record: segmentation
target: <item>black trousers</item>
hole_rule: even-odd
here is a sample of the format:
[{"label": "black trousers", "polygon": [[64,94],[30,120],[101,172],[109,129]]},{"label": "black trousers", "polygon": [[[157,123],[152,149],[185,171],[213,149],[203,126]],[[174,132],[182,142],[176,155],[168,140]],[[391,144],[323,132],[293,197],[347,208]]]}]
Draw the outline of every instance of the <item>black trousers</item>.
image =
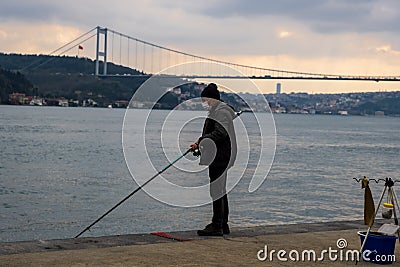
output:
[{"label": "black trousers", "polygon": [[213,212],[212,223],[221,227],[228,222],[229,208],[227,195],[226,191],[227,173],[228,169],[224,166],[219,166],[209,165],[210,191],[210,195],[213,201],[212,205],[213,207]]}]

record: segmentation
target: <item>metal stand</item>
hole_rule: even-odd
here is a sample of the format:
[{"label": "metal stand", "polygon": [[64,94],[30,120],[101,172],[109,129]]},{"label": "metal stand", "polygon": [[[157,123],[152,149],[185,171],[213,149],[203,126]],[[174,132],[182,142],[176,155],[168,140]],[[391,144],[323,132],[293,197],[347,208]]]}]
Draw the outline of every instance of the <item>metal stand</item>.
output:
[{"label": "metal stand", "polygon": [[[396,225],[399,225],[398,218],[397,219],[396,205],[398,210],[399,210],[399,204],[398,199],[393,188],[394,184],[394,181],[390,178],[386,178],[385,181],[385,186],[380,197],[378,205],[376,208],[374,216],[374,220],[375,220],[376,216],[378,212],[386,191],[388,192],[390,201],[393,205],[393,212],[394,220]],[[360,249],[360,255],[362,255],[362,252],[365,245],[371,229],[374,223],[374,221],[373,222],[369,227],[366,234],[363,242]],[[399,239],[399,243],[400,241],[400,231],[397,231],[397,232]]]}]

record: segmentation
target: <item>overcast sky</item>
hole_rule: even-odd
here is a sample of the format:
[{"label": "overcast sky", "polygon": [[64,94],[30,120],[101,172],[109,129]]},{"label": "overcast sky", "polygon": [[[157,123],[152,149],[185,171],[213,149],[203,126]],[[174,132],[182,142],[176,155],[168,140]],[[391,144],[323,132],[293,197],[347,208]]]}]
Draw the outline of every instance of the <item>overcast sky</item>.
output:
[{"label": "overcast sky", "polygon": [[[157,0],[130,1],[126,0],[101,1],[87,0],[56,1],[52,0],[14,0],[0,2],[0,51],[22,53],[48,53],[94,27],[103,26],[134,37],[165,46],[203,56],[244,64],[295,71],[363,75],[400,75],[400,0],[288,0],[272,1],[240,0],[177,0],[173,1]],[[400,90],[400,82],[383,83],[363,82],[295,82],[282,81],[283,90],[316,92]],[[270,81],[260,86],[269,91],[277,81]]]}]

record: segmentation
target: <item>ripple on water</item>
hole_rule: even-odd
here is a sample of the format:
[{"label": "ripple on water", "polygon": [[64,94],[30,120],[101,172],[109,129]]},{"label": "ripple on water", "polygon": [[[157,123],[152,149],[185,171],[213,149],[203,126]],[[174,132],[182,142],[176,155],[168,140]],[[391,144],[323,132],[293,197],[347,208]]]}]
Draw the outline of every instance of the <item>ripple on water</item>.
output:
[{"label": "ripple on water", "polygon": [[[64,238],[79,232],[137,187],[126,168],[121,145],[121,132],[124,110],[83,109],[77,108],[61,109],[26,107],[0,107],[0,147],[4,148],[0,154],[0,204],[0,241]],[[229,195],[231,211],[230,222],[233,226],[249,226],[358,219],[362,219],[363,192],[352,178],[363,174],[374,178],[382,176],[397,177],[400,163],[397,159],[400,148],[400,118],[386,118],[380,121],[374,118],[290,115],[274,116],[277,123],[277,153],[270,173],[263,185],[254,193],[248,193],[248,187],[251,177],[244,177]],[[138,192],[95,227],[89,235],[97,236],[110,234],[139,233],[161,230],[171,230],[198,229],[208,223],[211,216],[211,207],[176,208],[160,203],[142,192]],[[171,179],[192,184],[207,182],[207,177],[199,177],[170,168]],[[159,141],[148,142],[150,151],[160,151]],[[376,199],[383,188],[373,183],[371,188]],[[151,177],[155,170],[138,169],[143,177]],[[132,130],[132,138],[144,140],[137,128]],[[147,155],[137,155],[132,160],[144,161]],[[255,170],[256,166],[253,161],[248,170]],[[232,170],[228,175],[233,176],[241,174]],[[172,131],[165,138],[173,140]],[[154,136],[160,133],[154,130]],[[265,169],[270,166],[258,166]]]}]

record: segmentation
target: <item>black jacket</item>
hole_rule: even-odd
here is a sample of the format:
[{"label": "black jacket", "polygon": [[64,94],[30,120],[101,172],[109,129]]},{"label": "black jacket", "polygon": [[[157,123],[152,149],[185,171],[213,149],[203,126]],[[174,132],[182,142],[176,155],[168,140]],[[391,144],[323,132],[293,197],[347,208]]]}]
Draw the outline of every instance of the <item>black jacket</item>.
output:
[{"label": "black jacket", "polygon": [[204,123],[202,136],[200,138],[200,150],[201,154],[200,163],[202,165],[212,165],[218,167],[228,168],[232,167],[236,158],[237,148],[236,138],[233,121],[236,115],[232,107],[223,102],[218,102],[218,105],[212,107]]}]

